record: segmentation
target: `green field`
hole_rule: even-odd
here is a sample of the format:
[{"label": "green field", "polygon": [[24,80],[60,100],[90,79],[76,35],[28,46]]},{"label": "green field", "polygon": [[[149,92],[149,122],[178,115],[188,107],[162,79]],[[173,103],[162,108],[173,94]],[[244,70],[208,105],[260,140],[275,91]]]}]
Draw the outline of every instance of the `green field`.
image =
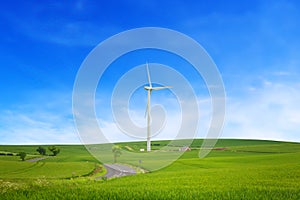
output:
[{"label": "green field", "polygon": [[[61,152],[56,157],[50,156],[43,160],[33,163],[21,161],[18,156],[0,156],[0,199],[300,199],[300,143],[250,140],[234,140],[224,139],[218,141],[216,148],[205,159],[199,159],[198,155],[202,140],[195,140],[191,145],[192,151],[187,151],[176,161],[167,167],[157,171],[125,177],[106,180],[94,181],[95,175],[91,175],[94,169],[101,164],[87,152],[83,146],[77,145],[66,145],[60,146]],[[38,146],[0,146],[0,152],[17,152],[24,151],[34,157],[40,157],[35,150]],[[145,146],[145,142],[119,143],[123,150],[136,151]],[[153,149],[157,150],[164,146],[168,145],[168,141],[153,141]],[[163,162],[158,157],[155,162]],[[105,173],[104,169],[97,176]]]}]

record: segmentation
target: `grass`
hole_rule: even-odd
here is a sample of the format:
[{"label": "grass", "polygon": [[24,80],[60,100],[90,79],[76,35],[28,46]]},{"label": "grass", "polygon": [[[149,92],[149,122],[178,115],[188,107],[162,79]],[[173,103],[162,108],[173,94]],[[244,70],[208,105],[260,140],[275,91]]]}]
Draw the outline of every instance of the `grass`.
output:
[{"label": "grass", "polygon": [[[24,162],[20,160],[19,156],[0,156],[0,179],[32,179],[45,178],[56,179],[69,178],[81,176],[84,176],[91,173],[95,168],[95,164],[99,162],[86,151],[84,146],[78,145],[56,145],[61,149],[61,153],[56,156],[47,156],[46,159],[36,162]],[[0,146],[0,151],[5,152],[19,152],[23,151],[28,153],[25,160],[31,159],[37,157],[42,157],[36,150],[38,146],[23,146],[5,145]],[[48,146],[44,146],[44,147],[48,148]]]},{"label": "grass", "polygon": [[[91,178],[86,177],[67,179],[62,174],[69,175],[74,169],[83,170],[77,173],[82,175],[91,170],[95,167],[94,160],[82,146],[61,146],[61,153],[55,158],[36,163],[23,162],[4,156],[0,156],[0,199],[300,199],[300,144],[269,141],[241,140],[219,140],[216,147],[226,147],[225,150],[213,150],[205,159],[198,159],[198,149],[186,152],[176,161],[167,167],[154,172],[104,181],[103,180],[95,181]],[[119,145],[125,148],[129,147],[135,151],[140,149],[143,144],[137,143],[124,143]],[[197,140],[190,146],[197,149],[201,144],[201,140]],[[168,144],[168,141],[156,142],[161,144],[154,147],[157,148]],[[44,170],[50,173],[45,176],[40,176]],[[0,146],[0,151],[4,150],[8,146]],[[10,151],[14,152],[12,146]],[[16,174],[18,170],[22,173]],[[4,162],[7,166],[3,167]],[[50,171],[59,171],[54,173]]]}]

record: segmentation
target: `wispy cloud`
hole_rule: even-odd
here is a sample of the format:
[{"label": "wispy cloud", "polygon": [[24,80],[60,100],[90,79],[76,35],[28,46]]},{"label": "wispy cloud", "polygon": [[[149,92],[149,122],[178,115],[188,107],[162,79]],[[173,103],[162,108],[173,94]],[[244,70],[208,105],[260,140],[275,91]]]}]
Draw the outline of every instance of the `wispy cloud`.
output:
[{"label": "wispy cloud", "polygon": [[79,143],[79,140],[76,134],[73,123],[71,119],[67,119],[63,117],[55,115],[54,113],[44,113],[46,112],[36,114],[24,113],[20,113],[13,111],[7,111],[5,112],[1,112],[1,116],[0,118],[1,122],[0,137],[1,135],[0,144],[56,144],[75,143]]},{"label": "wispy cloud", "polygon": [[251,91],[245,97],[232,97],[228,99],[227,114],[227,118],[223,136],[226,137],[243,138],[264,139],[291,141],[300,141],[298,128],[300,125],[300,107],[299,103],[300,99],[299,85],[295,84],[278,83],[268,82],[268,84],[264,84],[264,86]]},{"label": "wispy cloud", "polygon": [[[226,138],[240,138],[265,139],[291,141],[300,141],[298,129],[300,125],[300,106],[298,102],[300,102],[300,84],[293,84],[273,82],[268,81],[268,84],[264,84],[252,91],[246,90],[247,95],[237,96],[229,96],[227,100],[227,111],[224,129],[221,137]],[[71,115],[72,112],[59,110],[52,111],[48,109],[37,109],[31,106],[31,109],[36,109],[36,111],[30,112],[18,109],[1,111],[1,128],[0,135],[1,137],[0,144],[27,144],[50,143],[80,143]],[[174,139],[181,125],[182,117],[179,109],[174,109],[177,101],[173,99],[159,99],[160,104],[167,105],[166,110],[166,123],[162,130],[152,139]],[[147,134],[142,132],[139,138],[124,134],[112,120],[97,118],[99,125],[103,133],[107,138],[111,142],[142,140]],[[199,119],[190,119],[189,115],[185,115],[190,123],[194,123],[194,120],[199,120],[197,137],[205,137],[209,128],[211,120],[211,106],[210,97],[198,97],[199,113]],[[141,127],[145,127],[144,109],[133,107],[129,110],[130,116],[132,121]],[[161,116],[152,116],[160,120]]]},{"label": "wispy cloud", "polygon": [[[81,15],[87,15],[91,12],[95,13],[95,10],[86,9],[91,7],[83,1],[77,1],[72,3],[62,2],[54,2],[46,4],[34,2],[34,5],[27,4],[23,8],[28,10],[25,12],[7,12],[4,9],[0,16],[2,18],[9,24],[11,29],[30,38],[31,40],[68,46],[94,46],[111,35],[120,31],[120,29],[113,25],[107,23],[99,25],[99,21],[97,24],[97,19],[90,18],[89,20],[84,19]],[[56,13],[57,15],[53,21],[52,13]]]},{"label": "wispy cloud", "polygon": [[44,92],[32,96],[30,100],[19,105],[12,106],[8,108],[0,110],[0,144],[22,144],[53,143],[79,143],[79,139],[76,132],[73,121],[71,109],[71,95],[61,92],[44,91]]},{"label": "wispy cloud", "polygon": [[291,75],[291,73],[287,71],[277,71],[273,73],[273,75],[278,76],[287,76]]},{"label": "wispy cloud", "polygon": [[[211,103],[209,97],[200,96],[198,101],[199,117],[195,116],[196,108],[189,106],[191,103],[187,98],[185,101],[181,101],[181,103],[186,109],[184,115],[178,105],[177,99],[165,98],[166,99],[160,98],[159,103],[162,107],[166,115],[165,117],[159,112],[155,112],[157,104],[153,104],[151,115],[153,120],[163,121],[166,120],[166,123],[162,127],[156,128],[157,132],[152,129],[153,140],[160,140],[167,139],[169,140],[181,138],[206,137],[207,133],[209,129],[211,117]],[[139,132],[138,135],[127,134],[127,133],[122,131],[118,126],[115,121],[111,120],[106,120],[99,118],[98,121],[102,132],[108,140],[112,142],[125,141],[146,140],[146,119],[144,115],[145,110],[139,108],[133,108],[128,111],[130,115],[130,119],[133,123],[142,128],[144,127],[143,131]],[[195,125],[198,125],[198,128],[195,133]],[[129,128],[123,127],[124,130]],[[179,133],[183,130],[184,132]]]},{"label": "wispy cloud", "polygon": [[115,27],[111,26],[111,27],[107,26],[105,27],[101,26],[97,26],[96,24],[85,21],[75,21],[57,22],[48,24],[42,21],[35,20],[30,24],[25,26],[22,24],[16,24],[23,33],[27,36],[35,40],[39,40],[45,42],[52,43],[69,46],[94,46],[98,44],[103,39],[109,36],[113,33],[117,32]]}]

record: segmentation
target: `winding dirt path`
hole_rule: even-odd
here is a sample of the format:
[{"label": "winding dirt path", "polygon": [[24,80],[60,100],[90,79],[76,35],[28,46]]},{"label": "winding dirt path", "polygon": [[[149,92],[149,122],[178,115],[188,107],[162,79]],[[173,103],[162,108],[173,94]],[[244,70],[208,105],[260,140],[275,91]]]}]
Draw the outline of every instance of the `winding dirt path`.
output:
[{"label": "winding dirt path", "polygon": [[46,159],[47,158],[49,157],[39,157],[37,158],[36,158],[25,160],[27,162],[35,162]]}]

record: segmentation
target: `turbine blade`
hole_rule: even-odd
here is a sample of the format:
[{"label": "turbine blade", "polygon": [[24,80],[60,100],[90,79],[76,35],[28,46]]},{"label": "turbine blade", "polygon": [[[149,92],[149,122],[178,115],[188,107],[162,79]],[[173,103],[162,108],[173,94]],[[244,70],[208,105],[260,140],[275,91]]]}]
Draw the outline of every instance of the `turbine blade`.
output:
[{"label": "turbine blade", "polygon": [[151,88],[152,86],[150,75],[148,64],[147,62],[146,65],[147,73],[149,85]]},{"label": "turbine blade", "polygon": [[165,89],[172,88],[171,86],[163,86],[161,87],[152,87],[152,90],[161,90]]},{"label": "turbine blade", "polygon": [[148,100],[147,104],[148,116],[150,119],[150,108],[151,94],[151,90],[148,90]]},{"label": "turbine blade", "polygon": [[147,114],[149,113],[150,116],[150,98],[151,92],[152,91],[148,90],[147,101],[145,113],[144,117],[146,118]]}]

